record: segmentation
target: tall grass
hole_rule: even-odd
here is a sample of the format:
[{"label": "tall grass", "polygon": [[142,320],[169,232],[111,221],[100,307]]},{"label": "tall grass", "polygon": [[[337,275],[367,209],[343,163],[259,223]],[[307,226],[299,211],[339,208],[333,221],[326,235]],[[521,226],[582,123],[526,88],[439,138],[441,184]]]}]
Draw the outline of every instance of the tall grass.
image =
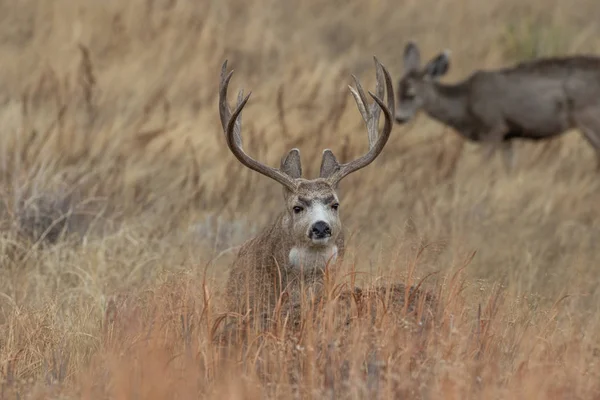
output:
[{"label": "tall grass", "polygon": [[[251,329],[245,346],[216,341],[225,325],[222,288],[238,245],[271,220],[281,208],[281,187],[240,165],[227,150],[219,124],[216,100],[220,66],[225,58],[236,71],[231,86],[254,91],[244,113],[244,146],[255,158],[274,166],[289,148],[300,147],[307,176],[315,177],[322,150],[330,147],[343,162],[367,151],[366,130],[346,88],[355,73],[367,88],[374,85],[373,54],[398,78],[401,73],[404,41],[416,39],[426,58],[447,47],[454,51],[449,81],[462,79],[474,69],[498,67],[520,59],[552,54],[599,53],[599,5],[594,1],[428,0],[395,2],[387,0],[328,2],[141,0],[128,1],[22,0],[0,3],[0,397],[5,398],[365,398],[596,398],[600,396],[598,359],[600,226],[598,219],[599,182],[593,153],[577,131],[544,143],[519,143],[515,175],[505,176],[500,160],[484,160],[476,145],[463,143],[453,132],[423,116],[407,127],[396,126],[387,147],[375,163],[344,180],[341,187],[341,213],[349,241],[346,260],[333,279],[323,302],[302,304],[299,321],[273,315],[275,323],[265,331]],[[401,308],[409,296],[401,290],[383,298],[366,297],[376,308],[365,310],[351,288],[368,289],[388,283],[416,285],[436,298],[434,307]]]}]

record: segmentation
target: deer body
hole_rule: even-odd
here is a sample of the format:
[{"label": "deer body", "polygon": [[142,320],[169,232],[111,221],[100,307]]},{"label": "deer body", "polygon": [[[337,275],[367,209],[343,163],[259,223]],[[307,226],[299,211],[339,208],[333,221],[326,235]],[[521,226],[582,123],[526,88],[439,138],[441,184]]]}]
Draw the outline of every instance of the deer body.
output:
[{"label": "deer body", "polygon": [[[322,278],[325,268],[344,255],[344,235],[339,227],[335,228],[332,236],[323,245],[313,245],[303,239],[309,235],[299,235],[294,223],[294,214],[284,211],[266,228],[255,237],[247,241],[242,247],[230,273],[227,289],[230,309],[240,310],[247,306],[261,305],[273,307],[284,289],[289,293],[297,293],[300,285],[318,285]],[[316,194],[319,189],[307,182],[305,190]],[[321,221],[319,211],[308,217],[313,221]]]},{"label": "deer body", "polygon": [[447,53],[440,54],[421,69],[417,46],[409,42],[405,50],[405,73],[399,84],[398,91],[399,101],[395,116],[398,123],[406,123],[422,108],[429,116],[453,128],[462,136],[469,140],[490,145],[492,150],[500,146],[504,149],[505,162],[509,168],[512,164],[512,152],[511,141],[516,138],[531,140],[543,140],[563,134],[569,129],[578,128],[596,152],[600,169],[600,58],[585,56],[541,59],[522,63],[510,68],[476,72],[462,82],[450,85],[437,82],[437,78],[445,74],[450,66]]},{"label": "deer body", "polygon": [[[392,82],[386,69],[375,59],[377,71],[377,85],[376,94],[369,93],[376,102],[369,106],[359,81],[355,77],[356,89],[350,88],[367,126],[370,149],[365,155],[347,163],[339,163],[331,151],[327,149],[323,153],[319,178],[313,179],[303,179],[299,149],[293,149],[283,158],[279,169],[266,166],[248,156],[242,149],[240,114],[249,97],[240,92],[235,110],[231,111],[226,101],[227,89],[232,73],[226,74],[226,61],[223,65],[220,89],[220,112],[222,125],[229,148],[240,162],[250,168],[279,182],[283,187],[284,211],[279,214],[269,226],[242,246],[232,267],[227,284],[227,295],[230,310],[243,314],[253,310],[264,316],[273,311],[278,300],[285,291],[293,301],[298,300],[299,288],[305,284],[317,290],[327,267],[344,256],[344,237],[338,208],[340,202],[337,192],[338,183],[347,175],[368,165],[380,154],[388,139],[393,125],[394,96]],[[386,119],[382,133],[378,134],[379,115],[382,110]],[[387,106],[381,99],[387,91]]]}]

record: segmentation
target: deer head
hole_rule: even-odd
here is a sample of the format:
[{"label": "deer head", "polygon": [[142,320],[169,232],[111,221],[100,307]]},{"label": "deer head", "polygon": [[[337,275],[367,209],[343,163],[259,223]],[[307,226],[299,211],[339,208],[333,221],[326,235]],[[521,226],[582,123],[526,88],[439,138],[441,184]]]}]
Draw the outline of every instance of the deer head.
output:
[{"label": "deer head", "polygon": [[[394,97],[393,86],[389,73],[374,57],[377,79],[376,94],[369,92],[375,103],[369,105],[364,91],[358,79],[353,76],[357,88],[349,87],[366,124],[369,142],[369,151],[361,157],[346,163],[340,163],[329,149],[324,150],[320,170],[320,176],[315,179],[302,179],[302,169],[299,149],[294,148],[282,159],[279,169],[262,164],[245,153],[242,146],[241,129],[241,113],[251,94],[244,97],[241,89],[239,93],[236,107],[232,112],[227,103],[227,89],[234,71],[227,72],[227,60],[222,64],[219,98],[219,107],[221,123],[225,133],[227,145],[236,158],[245,166],[278,182],[283,186],[286,212],[283,220],[288,226],[287,231],[295,246],[306,248],[323,248],[334,244],[341,230],[339,214],[340,201],[337,192],[338,184],[343,178],[373,162],[382,151],[389,138],[393,124]],[[381,135],[378,134],[378,124],[381,109],[384,113],[385,123]],[[387,91],[387,106],[382,100]]]},{"label": "deer head", "polygon": [[399,82],[398,89],[398,107],[395,112],[396,121],[401,124],[407,122],[413,118],[423,106],[428,92],[436,80],[448,72],[450,64],[450,52],[447,50],[439,54],[428,62],[423,68],[421,65],[421,60],[419,48],[414,42],[409,42],[406,46],[404,52],[404,73]]}]

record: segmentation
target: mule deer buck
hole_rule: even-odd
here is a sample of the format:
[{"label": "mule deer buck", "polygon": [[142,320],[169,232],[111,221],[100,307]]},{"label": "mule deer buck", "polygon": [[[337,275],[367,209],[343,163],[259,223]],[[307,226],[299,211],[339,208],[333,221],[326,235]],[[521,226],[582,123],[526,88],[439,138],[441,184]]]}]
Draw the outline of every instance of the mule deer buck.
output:
[{"label": "mule deer buck", "polygon": [[431,117],[451,127],[468,140],[487,144],[489,148],[487,155],[491,156],[493,151],[501,146],[505,167],[511,171],[514,165],[512,139],[542,140],[560,135],[572,128],[578,128],[597,154],[597,168],[600,169],[600,57],[581,56],[546,58],[521,63],[509,68],[475,72],[463,81],[455,84],[443,84],[436,81],[449,70],[449,52],[440,53],[421,68],[419,47],[413,42],[409,42],[404,49],[404,73],[398,84],[398,106],[395,112],[396,121],[401,124],[408,122],[421,108]]},{"label": "mule deer buck", "polygon": [[[219,97],[219,109],[221,122],[229,149],[243,165],[274,180],[283,186],[284,211],[279,214],[270,225],[255,237],[243,244],[232,267],[227,285],[227,293],[230,310],[245,314],[250,310],[265,317],[274,308],[284,290],[289,294],[297,293],[300,284],[305,283],[312,286],[319,283],[328,264],[342,258],[344,253],[344,239],[339,213],[338,183],[345,177],[365,167],[374,161],[382,151],[388,140],[393,126],[394,97],[392,80],[386,68],[374,57],[377,78],[376,93],[369,93],[375,102],[370,105],[358,79],[353,76],[356,87],[350,89],[367,127],[369,151],[361,157],[346,163],[340,163],[329,148],[323,151],[319,177],[315,179],[303,179],[299,149],[294,148],[282,159],[279,169],[262,164],[249,156],[243,150],[241,132],[241,113],[250,96],[243,97],[243,90],[239,92],[236,107],[232,112],[227,103],[227,91],[233,72],[226,73],[227,60],[222,66]],[[386,119],[380,136],[378,124],[381,110]],[[382,101],[387,91],[387,105]]]}]

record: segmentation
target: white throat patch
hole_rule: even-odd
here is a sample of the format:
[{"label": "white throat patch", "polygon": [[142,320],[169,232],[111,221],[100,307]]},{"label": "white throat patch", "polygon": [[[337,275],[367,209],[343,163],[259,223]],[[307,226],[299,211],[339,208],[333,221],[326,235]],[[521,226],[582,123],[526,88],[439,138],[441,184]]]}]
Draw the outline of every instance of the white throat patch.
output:
[{"label": "white throat patch", "polygon": [[332,246],[320,247],[295,247],[290,250],[289,255],[289,264],[294,270],[298,270],[302,269],[308,272],[318,269],[324,269],[329,261],[330,264],[337,260],[338,250],[337,246],[331,245]]}]

